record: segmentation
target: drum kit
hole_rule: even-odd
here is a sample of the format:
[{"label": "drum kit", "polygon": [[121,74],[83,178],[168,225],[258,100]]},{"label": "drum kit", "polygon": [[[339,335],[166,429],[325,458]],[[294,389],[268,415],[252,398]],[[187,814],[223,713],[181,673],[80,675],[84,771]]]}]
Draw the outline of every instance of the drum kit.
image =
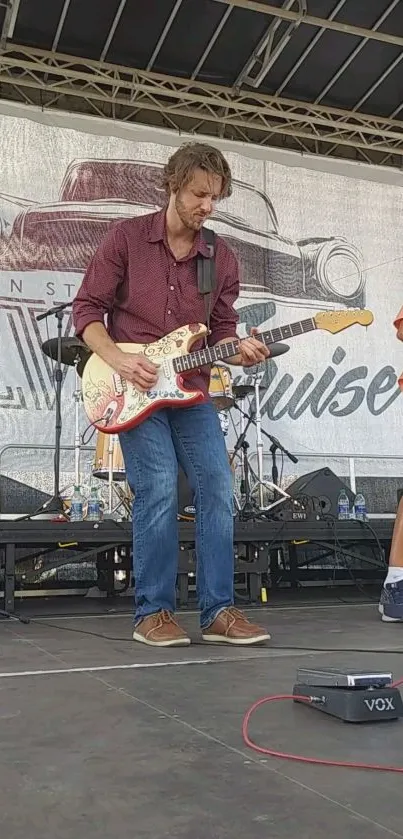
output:
[{"label": "drum kit", "polygon": [[[266,514],[290,497],[278,484],[278,473],[276,463],[276,452],[281,452],[296,463],[296,458],[285,449],[278,440],[262,429],[261,395],[263,374],[254,374],[252,383],[234,383],[229,369],[224,365],[215,365],[210,372],[209,395],[217,411],[224,437],[228,438],[231,409],[236,409],[239,415],[238,429],[234,420],[233,429],[239,430],[237,438],[228,455],[234,476],[237,471],[238,489],[234,489],[234,514],[242,521]],[[46,505],[48,512],[63,514],[66,506],[61,498],[59,483],[60,470],[61,400],[62,366],[73,366],[75,371],[75,384],[73,395],[75,409],[74,434],[74,481],[76,486],[81,486],[81,457],[86,433],[80,434],[80,424],[82,405],[81,378],[84,367],[92,351],[78,338],[65,338],[61,336],[61,319],[64,306],[60,306],[39,317],[55,314],[58,319],[58,337],[45,341],[42,345],[42,352],[56,363],[55,375],[56,389],[56,439],[54,496]],[[118,435],[106,434],[92,429],[96,436],[95,456],[92,467],[92,477],[102,482],[107,490],[107,503],[104,514],[110,517],[131,518],[132,496],[126,478],[126,472]],[[271,441],[272,469],[272,481],[265,479],[263,472],[263,434]],[[247,440],[248,431],[253,424],[256,430],[257,475],[252,466],[248,451],[250,446]],[[245,411],[245,404],[248,397],[254,397],[254,410]],[[271,354],[277,355],[287,351],[288,345],[272,345],[278,350]]]}]

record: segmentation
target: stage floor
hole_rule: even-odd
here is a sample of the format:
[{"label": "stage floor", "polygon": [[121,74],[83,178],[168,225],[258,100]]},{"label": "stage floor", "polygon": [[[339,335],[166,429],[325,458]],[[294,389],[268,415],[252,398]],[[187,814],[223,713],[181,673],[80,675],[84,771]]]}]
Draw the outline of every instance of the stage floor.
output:
[{"label": "stage floor", "polygon": [[[401,776],[308,765],[262,757],[242,745],[241,722],[247,707],[264,695],[291,692],[297,667],[309,663],[392,669],[396,678],[403,675],[402,626],[381,624],[375,604],[361,602],[295,604],[259,609],[259,619],[270,627],[273,641],[265,647],[248,650],[200,644],[196,613],[183,614],[181,619],[197,643],[189,649],[164,651],[141,647],[130,641],[131,619],[126,613],[107,611],[106,602],[87,603],[96,614],[47,615],[39,603],[29,605],[37,615],[28,626],[6,620],[0,623],[1,759],[0,808],[3,834],[18,839],[77,838],[118,839],[265,839],[278,837],[380,839],[384,836],[403,837]],[[311,709],[285,702],[262,707],[251,722],[251,735],[260,745],[319,757],[403,765],[403,721],[365,726],[349,726]],[[388,649],[390,653],[307,653],[302,647]]]}]

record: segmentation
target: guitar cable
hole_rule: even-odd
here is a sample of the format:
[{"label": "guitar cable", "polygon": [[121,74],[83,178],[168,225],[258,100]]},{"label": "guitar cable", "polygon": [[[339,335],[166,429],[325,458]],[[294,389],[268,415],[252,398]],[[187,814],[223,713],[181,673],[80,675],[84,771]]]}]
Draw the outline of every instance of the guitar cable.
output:
[{"label": "guitar cable", "polygon": [[[260,746],[252,740],[249,734],[249,729],[250,719],[257,709],[270,702],[281,701],[295,701],[302,702],[309,706],[315,701],[317,704],[318,697],[311,697],[286,694],[278,694],[264,697],[254,702],[244,716],[242,724],[242,736],[244,744],[249,748],[261,755],[268,756],[275,758],[289,760],[300,763],[342,768],[378,771],[403,774],[403,766],[398,766],[383,764],[374,764],[356,761],[343,761],[331,759],[325,759],[285,752],[265,747]],[[391,687],[396,688],[403,684],[403,677],[394,682]],[[380,651],[370,651],[373,652],[382,652]]]}]

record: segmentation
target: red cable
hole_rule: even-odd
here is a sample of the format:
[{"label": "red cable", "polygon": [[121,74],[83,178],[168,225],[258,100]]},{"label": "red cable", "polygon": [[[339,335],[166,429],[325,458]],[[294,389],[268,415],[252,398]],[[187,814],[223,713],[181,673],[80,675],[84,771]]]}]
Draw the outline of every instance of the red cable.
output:
[{"label": "red cable", "polygon": [[[244,742],[251,749],[261,754],[273,757],[291,760],[309,764],[321,765],[337,767],[403,773],[403,767],[399,767],[384,765],[370,764],[358,762],[348,762],[316,758],[277,751],[259,746],[250,739],[248,730],[251,716],[259,707],[269,702],[283,700],[298,700],[310,705],[312,701],[309,697],[294,695],[275,695],[262,698],[254,703],[245,714],[242,725],[242,734]],[[403,683],[403,678],[393,684],[392,687],[396,687]]]}]

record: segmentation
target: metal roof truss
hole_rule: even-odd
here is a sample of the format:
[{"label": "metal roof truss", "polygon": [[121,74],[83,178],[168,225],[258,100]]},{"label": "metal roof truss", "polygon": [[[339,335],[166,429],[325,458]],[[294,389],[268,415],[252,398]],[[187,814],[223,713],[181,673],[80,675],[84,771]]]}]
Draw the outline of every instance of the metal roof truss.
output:
[{"label": "metal roof truss", "polygon": [[261,144],[278,145],[326,155],[346,156],[382,164],[402,165],[403,151],[403,123],[397,120],[315,104],[261,94],[253,90],[234,89],[199,82],[195,79],[186,79],[30,48],[8,43],[0,54],[0,97],[15,100],[17,91],[19,100],[43,107],[90,113],[130,122],[144,122],[188,132],[196,132]]}]

